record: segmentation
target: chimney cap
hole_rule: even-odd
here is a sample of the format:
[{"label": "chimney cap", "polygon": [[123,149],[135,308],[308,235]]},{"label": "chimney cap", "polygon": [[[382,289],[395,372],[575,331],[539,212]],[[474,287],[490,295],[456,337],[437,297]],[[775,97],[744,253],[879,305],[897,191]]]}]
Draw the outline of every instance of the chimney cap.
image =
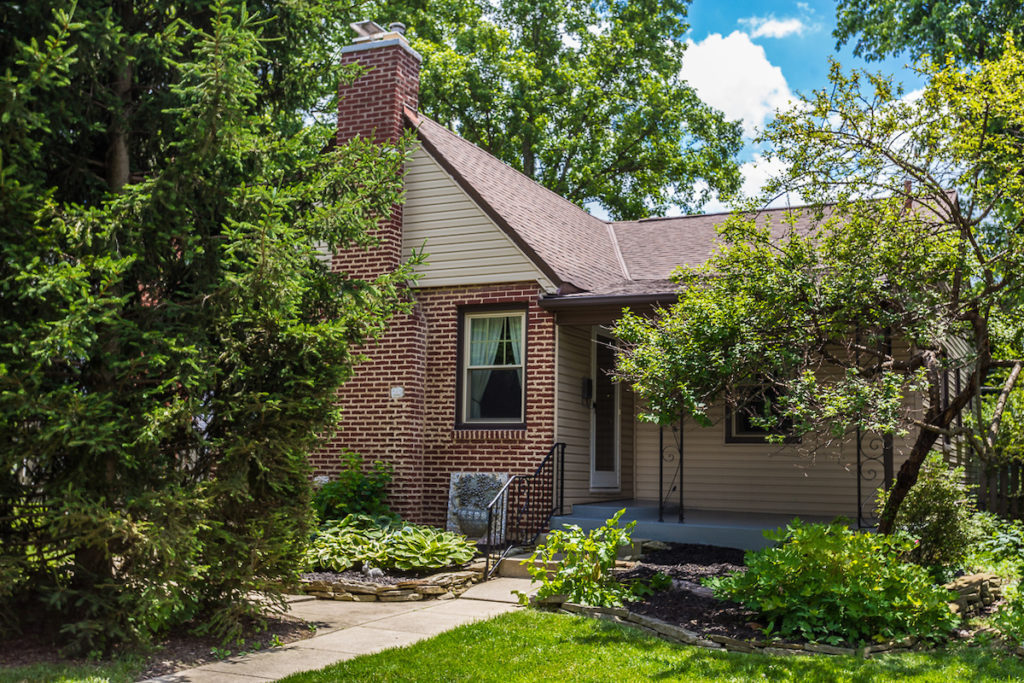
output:
[{"label": "chimney cap", "polygon": [[381,34],[385,32],[385,29],[375,22],[371,20],[365,20],[358,22],[354,22],[350,24],[350,28],[362,38],[369,38],[375,35]]},{"label": "chimney cap", "polygon": [[393,22],[389,24],[389,31],[404,35],[406,31],[406,25],[401,22]]}]

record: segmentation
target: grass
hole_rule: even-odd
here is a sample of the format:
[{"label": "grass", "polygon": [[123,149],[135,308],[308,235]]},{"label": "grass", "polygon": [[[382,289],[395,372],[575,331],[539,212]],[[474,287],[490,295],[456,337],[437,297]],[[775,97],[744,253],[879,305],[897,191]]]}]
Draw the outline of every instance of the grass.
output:
[{"label": "grass", "polygon": [[778,657],[732,653],[673,645],[631,628],[592,619],[524,610],[456,629],[410,646],[354,659],[319,670],[294,675],[284,680],[290,683],[332,683],[336,681],[563,681],[788,681],[911,681],[945,683],[953,681],[1016,681],[1024,679],[1024,661],[995,651],[963,647],[937,653],[899,653],[866,660],[853,657],[802,656]]},{"label": "grass", "polygon": [[130,658],[123,660],[92,664],[43,663],[17,667],[0,667],[0,683],[126,683],[137,680],[137,676],[142,669],[142,660],[137,658]]}]

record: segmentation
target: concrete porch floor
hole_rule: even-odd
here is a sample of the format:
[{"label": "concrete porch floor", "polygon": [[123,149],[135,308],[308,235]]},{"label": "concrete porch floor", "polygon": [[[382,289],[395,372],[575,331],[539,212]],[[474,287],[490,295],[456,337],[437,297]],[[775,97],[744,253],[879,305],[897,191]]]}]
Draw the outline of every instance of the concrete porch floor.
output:
[{"label": "concrete porch floor", "polygon": [[757,550],[773,544],[763,536],[763,531],[784,526],[797,516],[804,522],[829,522],[831,518],[807,515],[768,514],[764,513],[685,509],[684,522],[678,522],[678,505],[664,507],[664,522],[659,522],[657,503],[630,500],[618,500],[574,505],[572,514],[552,517],[551,528],[558,529],[563,524],[575,524],[588,531],[601,526],[620,509],[627,509],[619,523],[638,522],[632,534],[636,538],[681,543],[705,544],[749,550]]}]

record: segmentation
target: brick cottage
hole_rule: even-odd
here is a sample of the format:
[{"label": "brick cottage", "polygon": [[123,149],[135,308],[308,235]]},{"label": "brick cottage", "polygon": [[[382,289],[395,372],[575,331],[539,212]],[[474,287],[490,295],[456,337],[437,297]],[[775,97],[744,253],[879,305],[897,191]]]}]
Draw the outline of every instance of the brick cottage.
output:
[{"label": "brick cottage", "polygon": [[670,505],[721,518],[736,514],[766,524],[793,516],[857,518],[861,502],[870,499],[880,476],[867,489],[856,484],[871,477],[857,463],[893,461],[892,444],[881,444],[872,455],[858,442],[811,463],[791,448],[766,444],[763,433],[721,405],[718,425],[704,429],[689,421],[672,430],[641,421],[630,387],[613,383],[607,373],[614,363],[614,342],[608,329],[626,307],[643,312],[676,299],[669,274],[676,265],[702,263],[711,253],[723,214],[608,222],[596,218],[418,112],[419,58],[397,25],[390,31],[366,21],[356,27],[363,36],[342,51],[344,63],[361,62],[369,71],[340,91],[337,142],[358,136],[391,141],[412,130],[417,143],[405,170],[406,199],[379,228],[380,246],[335,253],[332,268],[364,279],[391,270],[422,248],[428,256],[411,291],[415,311],[394,320],[382,341],[365,349],[369,358],[338,394],[343,416],[336,433],[311,459],[319,475],[335,472],[343,448],[394,465],[391,507],[408,520],[444,526],[453,472],[530,473],[556,443],[565,443],[564,497],[567,508],[620,500],[636,507]]}]

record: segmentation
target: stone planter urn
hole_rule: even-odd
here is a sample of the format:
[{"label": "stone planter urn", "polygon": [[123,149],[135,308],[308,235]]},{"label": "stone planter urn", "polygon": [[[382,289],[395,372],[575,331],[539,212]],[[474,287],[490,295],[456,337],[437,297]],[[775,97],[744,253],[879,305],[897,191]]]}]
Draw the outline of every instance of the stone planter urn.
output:
[{"label": "stone planter urn", "polygon": [[467,537],[481,538],[487,534],[487,513],[486,509],[474,507],[465,507],[456,511],[456,517],[461,530]]},{"label": "stone planter urn", "polygon": [[[487,507],[508,480],[508,474],[502,473],[472,472],[455,472],[451,476],[448,511],[447,529],[477,540],[482,539],[487,533]],[[499,517],[496,522],[498,535],[502,534],[503,511],[495,511]]]}]

